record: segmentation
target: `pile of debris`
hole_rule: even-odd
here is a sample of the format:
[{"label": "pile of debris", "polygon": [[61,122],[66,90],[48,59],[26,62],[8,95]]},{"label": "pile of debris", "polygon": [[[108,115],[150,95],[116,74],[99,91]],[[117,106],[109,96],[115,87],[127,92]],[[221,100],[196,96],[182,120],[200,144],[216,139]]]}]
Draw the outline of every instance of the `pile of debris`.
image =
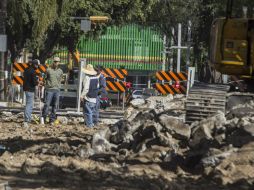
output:
[{"label": "pile of debris", "polygon": [[137,160],[141,163],[147,163],[154,162],[167,165],[167,167],[172,167],[186,174],[187,176],[194,173],[203,177],[225,188],[230,186],[235,188],[248,189],[254,186],[254,147],[254,102],[249,102],[244,105],[240,105],[228,111],[226,115],[220,112],[211,117],[199,122],[195,122],[190,125],[184,124],[184,104],[185,100],[182,96],[174,99],[170,96],[163,99],[154,97],[145,101],[143,100],[136,100],[132,102],[132,106],[128,108],[125,118],[102,133],[97,133],[94,137],[93,147],[99,152],[105,153],[110,150],[120,154],[121,161],[126,160]]},{"label": "pile of debris", "polygon": [[[2,176],[21,175],[24,179],[28,176],[34,180],[33,185],[37,187],[44,185],[49,189],[59,187],[71,187],[77,189],[85,185],[91,189],[202,189],[251,189],[254,185],[254,125],[254,106],[253,102],[233,108],[226,114],[219,112],[211,117],[199,122],[195,122],[190,125],[184,124],[185,112],[185,96],[151,97],[145,100],[139,99],[132,101],[130,107],[126,110],[124,119],[119,120],[116,124],[108,125],[103,125],[97,128],[87,129],[80,125],[67,126],[63,125],[38,127],[33,125],[28,129],[18,127],[13,123],[2,124],[0,144],[4,147],[0,159],[0,172]],[[18,187],[18,180],[9,180],[10,186]],[[36,180],[39,176],[42,183]]]}]

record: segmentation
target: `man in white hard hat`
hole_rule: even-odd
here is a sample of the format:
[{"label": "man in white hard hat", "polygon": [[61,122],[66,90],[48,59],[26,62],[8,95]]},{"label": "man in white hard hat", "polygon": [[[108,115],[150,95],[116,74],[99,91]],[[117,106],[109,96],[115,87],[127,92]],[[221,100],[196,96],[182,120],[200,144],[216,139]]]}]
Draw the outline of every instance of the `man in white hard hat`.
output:
[{"label": "man in white hard hat", "polygon": [[59,100],[61,83],[63,74],[63,71],[58,66],[60,62],[60,58],[59,57],[55,57],[53,62],[50,68],[47,69],[45,81],[46,82],[45,87],[46,91],[45,102],[42,115],[44,119],[44,122],[46,122],[46,118],[48,115],[50,105],[52,108],[49,121],[51,123],[53,123],[56,119],[56,110],[58,106]]},{"label": "man in white hard hat", "polygon": [[96,72],[91,64],[87,64],[85,68],[82,69],[82,72],[84,72],[85,76],[82,83],[83,85],[83,89],[81,95],[81,100],[83,103],[83,110],[85,119],[85,123],[87,127],[91,128],[94,127],[94,123],[93,118],[95,117],[96,111],[96,103],[98,94],[99,86],[99,78]]}]

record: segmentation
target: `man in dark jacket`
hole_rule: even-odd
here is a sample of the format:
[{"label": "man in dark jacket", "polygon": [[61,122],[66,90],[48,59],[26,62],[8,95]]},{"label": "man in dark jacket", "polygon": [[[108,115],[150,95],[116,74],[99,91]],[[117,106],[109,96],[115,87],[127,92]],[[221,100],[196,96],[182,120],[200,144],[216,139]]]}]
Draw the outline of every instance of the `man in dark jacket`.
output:
[{"label": "man in dark jacket", "polygon": [[37,69],[39,64],[39,60],[33,60],[33,61],[29,63],[29,67],[25,69],[24,74],[24,78],[23,89],[25,93],[26,98],[26,102],[24,116],[24,121],[25,121],[24,125],[27,126],[31,121],[31,116],[33,109],[34,98],[35,88],[38,84],[39,82],[38,77],[35,70]]}]

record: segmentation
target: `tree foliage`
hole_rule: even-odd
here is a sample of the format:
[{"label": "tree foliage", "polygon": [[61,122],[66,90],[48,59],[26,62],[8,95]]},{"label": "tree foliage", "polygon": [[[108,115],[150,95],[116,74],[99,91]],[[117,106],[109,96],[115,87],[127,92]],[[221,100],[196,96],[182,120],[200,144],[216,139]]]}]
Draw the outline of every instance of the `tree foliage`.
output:
[{"label": "tree foliage", "polygon": [[[36,57],[40,58],[43,62],[51,55],[53,48],[57,45],[64,45],[72,52],[74,51],[79,38],[83,35],[80,29],[80,21],[69,18],[74,16],[85,17],[93,15],[105,15],[111,18],[110,25],[120,25],[131,22],[137,22],[146,25],[152,25],[159,29],[170,38],[172,37],[171,28],[174,27],[177,29],[177,23],[181,23],[186,26],[188,20],[192,21],[193,40],[194,52],[196,62],[200,62],[202,56],[208,51],[210,27],[212,23],[213,19],[225,15],[226,5],[226,0],[95,0],[8,0],[8,19],[7,23],[8,41],[8,46],[12,56],[13,62],[19,55],[20,51],[24,48],[28,49]],[[249,16],[253,15],[254,0],[234,0],[235,5],[233,11],[235,16],[241,16],[241,9],[243,5],[248,6],[250,12]],[[99,35],[105,27],[105,24],[96,24],[88,35]]]},{"label": "tree foliage", "polygon": [[[50,56],[54,47],[58,44],[67,46],[69,50],[73,52],[80,36],[82,33],[80,30],[80,21],[69,18],[74,16],[85,17],[96,15],[104,15],[109,16],[112,20],[111,24],[123,24],[135,19],[144,20],[145,18],[145,13],[149,12],[154,1],[150,0],[142,1],[144,0],[96,0],[98,1],[90,0],[8,0],[8,17],[7,26],[9,41],[8,46],[11,52],[13,62],[18,57],[21,50],[25,48],[32,52],[34,57],[38,57],[43,62]],[[96,25],[91,33],[96,34],[102,31],[104,24]]]},{"label": "tree foliage", "polygon": [[[176,35],[172,37],[171,28],[174,27],[177,32],[177,24],[182,22],[183,28],[185,25],[185,34],[187,33],[186,30],[187,21],[190,20],[192,23],[192,35],[194,50],[194,54],[193,52],[195,62],[199,64],[203,62],[203,59],[207,58],[209,45],[210,30],[213,20],[219,17],[225,17],[226,13],[227,0],[161,0],[153,6],[152,12],[148,16],[147,20],[147,24],[151,24],[158,28],[160,28],[162,32],[170,38],[174,37],[175,45],[177,42]],[[254,11],[254,0],[233,0],[233,10],[232,17],[242,17],[242,6],[248,6],[248,17],[253,17]]]}]

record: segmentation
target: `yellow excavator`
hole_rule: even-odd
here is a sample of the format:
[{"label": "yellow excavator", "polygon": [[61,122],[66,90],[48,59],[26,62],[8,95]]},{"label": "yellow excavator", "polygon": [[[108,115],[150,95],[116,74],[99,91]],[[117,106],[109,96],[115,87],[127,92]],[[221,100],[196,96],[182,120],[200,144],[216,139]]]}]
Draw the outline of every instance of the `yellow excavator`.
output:
[{"label": "yellow excavator", "polygon": [[246,18],[231,18],[232,12],[233,0],[228,0],[227,11],[227,18],[222,18],[216,19],[213,23],[211,31],[211,35],[210,60],[211,63],[217,71],[223,74],[241,76],[247,78],[253,78],[254,64],[254,19]]},{"label": "yellow excavator", "polygon": [[190,123],[201,120],[216,113],[219,110],[225,113],[227,104],[229,104],[230,96],[234,101],[236,96],[240,97],[241,96],[249,99],[253,98],[254,80],[254,18],[247,18],[247,14],[245,9],[245,16],[238,18],[232,17],[233,0],[227,0],[227,6],[226,17],[220,18],[214,20],[211,28],[210,51],[209,50],[210,56],[206,69],[211,72],[202,72],[206,74],[205,78],[214,82],[215,75],[216,73],[225,74],[232,77],[234,80],[239,78],[241,82],[236,83],[240,85],[236,88],[242,92],[233,92],[229,93],[230,85],[226,85],[202,83],[195,83],[191,89],[187,98],[186,107],[186,122]]}]

